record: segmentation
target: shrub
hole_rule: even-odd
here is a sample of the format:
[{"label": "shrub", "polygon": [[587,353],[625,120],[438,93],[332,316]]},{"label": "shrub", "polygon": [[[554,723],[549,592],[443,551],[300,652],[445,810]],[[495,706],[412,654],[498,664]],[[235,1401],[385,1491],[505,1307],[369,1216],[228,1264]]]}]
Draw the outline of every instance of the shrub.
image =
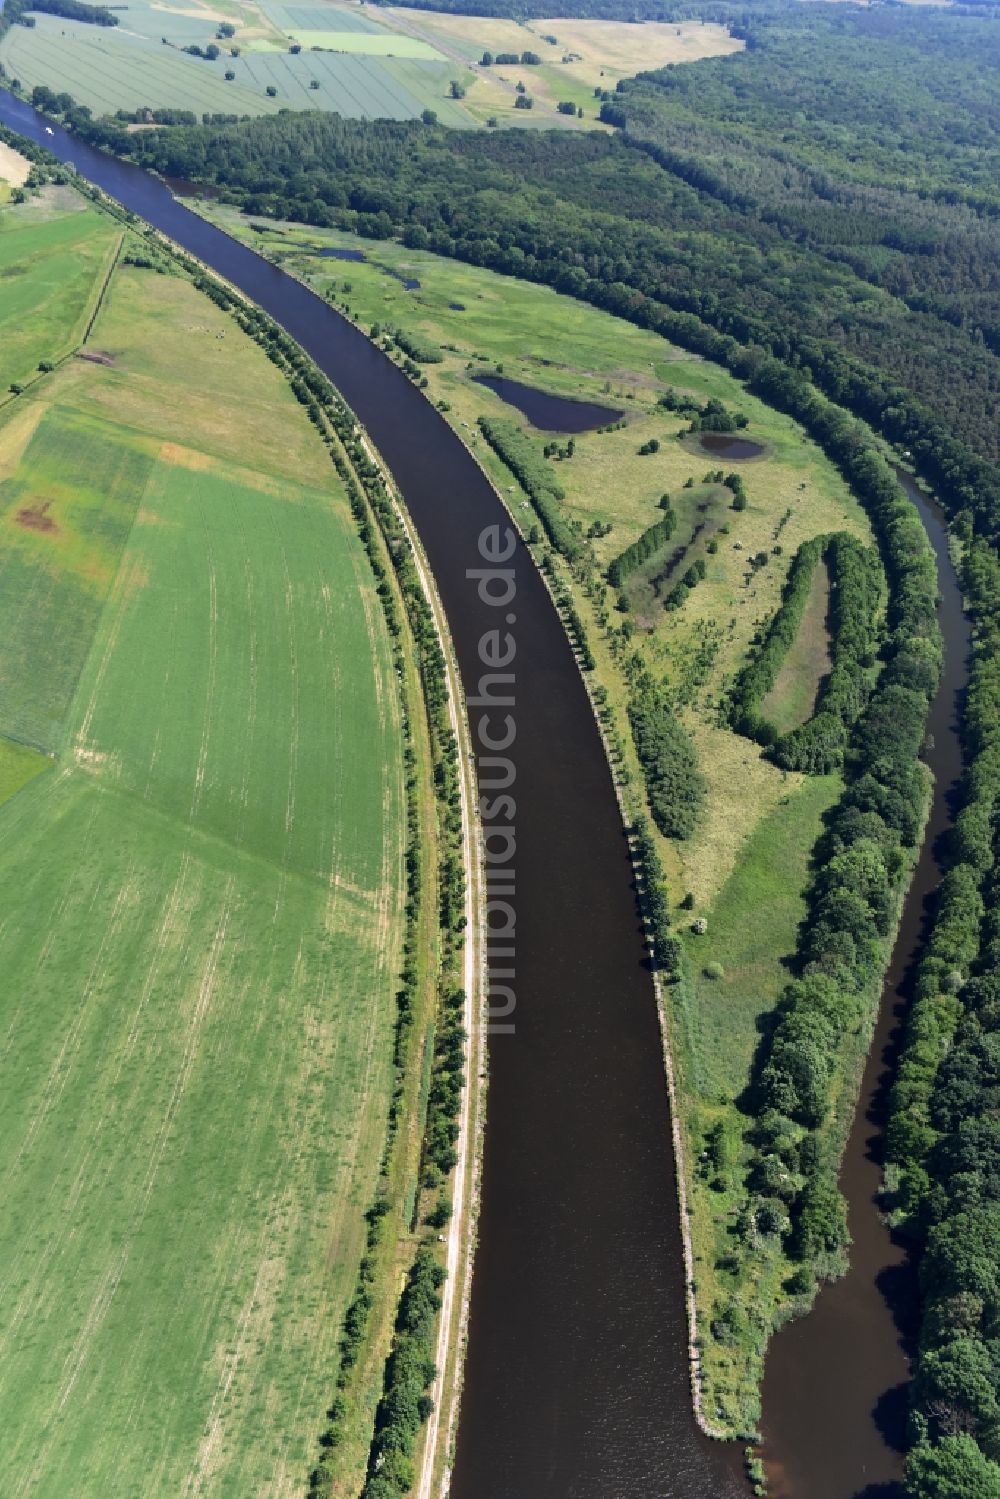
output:
[{"label": "shrub", "polygon": [[645,779],[647,794],[654,821],[664,835],[679,838],[689,837],[699,820],[705,798],[705,781],[698,767],[696,752],[689,735],[674,713],[661,689],[647,676],[638,684],[629,701],[628,712],[633,738]]}]

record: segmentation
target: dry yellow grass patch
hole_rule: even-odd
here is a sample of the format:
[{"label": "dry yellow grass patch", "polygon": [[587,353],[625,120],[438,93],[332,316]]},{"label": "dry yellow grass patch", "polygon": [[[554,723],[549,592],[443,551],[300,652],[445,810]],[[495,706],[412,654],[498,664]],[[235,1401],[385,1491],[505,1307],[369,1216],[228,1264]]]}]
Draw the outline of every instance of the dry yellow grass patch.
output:
[{"label": "dry yellow grass patch", "polygon": [[565,65],[567,74],[582,82],[595,85],[610,72],[617,76],[625,76],[675,63],[687,62],[743,51],[744,43],[731,36],[724,26],[691,21],[678,24],[651,22],[633,24],[603,20],[554,19],[531,22],[527,28],[540,36],[554,34],[559,41],[558,58],[566,52],[579,53],[580,61]]},{"label": "dry yellow grass patch", "polygon": [[9,408],[10,414],[0,422],[0,478],[6,477],[15,470],[29,442],[47,409],[46,403],[20,400],[11,403]]},{"label": "dry yellow grass patch", "polygon": [[404,8],[387,7],[380,10],[380,16],[385,18],[391,28],[412,34],[421,33],[433,34],[444,40],[465,41],[493,52],[538,51],[547,60],[558,60],[559,50],[547,45],[539,48],[531,26],[502,18],[435,13],[428,15]]},{"label": "dry yellow grass patch", "polygon": [[708,782],[704,816],[689,858],[687,845],[679,849],[684,876],[684,889],[694,893],[697,910],[709,909],[738,860],[741,849],[760,822],[773,810],[780,800],[803,784],[805,777],[797,772],[785,772],[764,759],[755,744],[690,714],[683,715],[695,742],[701,769]]},{"label": "dry yellow grass patch", "polygon": [[13,186],[22,186],[27,180],[30,170],[30,163],[10,146],[0,142],[0,178]]},{"label": "dry yellow grass patch", "polygon": [[215,462],[208,454],[188,448],[173,442],[164,442],[160,449],[159,456],[162,461],[169,464],[197,471],[206,471],[216,466]]}]

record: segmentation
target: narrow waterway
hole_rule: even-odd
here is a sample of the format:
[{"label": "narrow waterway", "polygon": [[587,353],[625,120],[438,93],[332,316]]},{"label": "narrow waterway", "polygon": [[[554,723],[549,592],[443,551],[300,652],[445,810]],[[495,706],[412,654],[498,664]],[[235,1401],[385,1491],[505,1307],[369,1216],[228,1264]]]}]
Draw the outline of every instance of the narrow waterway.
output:
[{"label": "narrow waterway", "polygon": [[518,409],[539,430],[561,434],[571,434],[587,432],[608,423],[617,422],[624,414],[623,410],[592,402],[561,396],[501,375],[474,374],[472,380],[496,393],[502,400]]},{"label": "narrow waterway", "polygon": [[900,1499],[907,1404],[908,1354],[917,1320],[915,1277],[904,1247],[891,1236],[877,1210],[886,1109],[914,967],[921,952],[941,870],[942,843],[952,823],[962,758],[958,729],[961,700],[967,681],[971,637],[941,511],[901,471],[899,476],[919,512],[936,554],[941,602],[938,614],[945,642],[945,672],[930,711],[928,763],[935,777],[934,796],[925,840],[907,900],[884,989],[881,1010],[839,1179],[849,1204],[850,1268],[846,1277],[823,1289],[810,1316],[788,1325],[773,1339],[766,1363],[763,1396],[765,1455],[772,1499]]},{"label": "narrow waterway", "polygon": [[[453,1486],[454,1499],[728,1499],[745,1493],[739,1449],[710,1443],[697,1430],[690,1406],[681,1252],[668,1109],[657,1017],[626,844],[603,748],[560,622],[527,554],[519,545],[505,566],[513,569],[516,594],[499,619],[466,571],[484,565],[477,543],[485,526],[505,524],[503,508],[473,460],[436,411],[382,353],[313,293],[179,204],[160,181],[75,141],[8,94],[0,92],[0,120],[39,142],[245,291],[299,342],[342,391],[387,459],[423,541],[449,621],[466,692],[473,699],[483,670],[479,642],[500,624],[516,641],[512,756],[516,766],[516,1000],[512,1032],[493,1036],[482,1212],[460,1433]],[[474,738],[484,713],[472,708]],[[506,707],[490,726],[498,736]]]}]

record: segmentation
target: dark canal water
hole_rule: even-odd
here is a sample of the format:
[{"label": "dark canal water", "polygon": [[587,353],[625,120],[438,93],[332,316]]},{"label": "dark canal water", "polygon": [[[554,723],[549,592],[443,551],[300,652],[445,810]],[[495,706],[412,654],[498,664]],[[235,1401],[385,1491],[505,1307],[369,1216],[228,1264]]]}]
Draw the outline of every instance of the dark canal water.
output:
[{"label": "dark canal water", "polygon": [[[736,1499],[746,1493],[739,1450],[704,1440],[690,1414],[681,1256],[667,1101],[657,1022],[628,855],[602,746],[562,628],[529,558],[519,544],[509,561],[517,593],[501,622],[465,572],[482,564],[477,543],[484,526],[505,524],[503,508],[459,439],[392,362],[311,291],[184,208],[158,180],[72,140],[10,95],[0,92],[0,120],[41,143],[246,292],[296,338],[343,393],[385,456],[419,530],[447,613],[467,696],[477,696],[482,635],[506,623],[517,643],[514,719],[517,915],[514,1030],[493,1037],[482,1211],[460,1432],[452,1491],[456,1499]],[[821,1294],[814,1314],[777,1335],[765,1370],[764,1421],[770,1476],[778,1499],[896,1499],[910,1277],[874,1208],[885,1084],[913,958],[919,947],[960,766],[955,713],[966,678],[969,635],[940,513],[909,485],[938,556],[947,670],[930,715],[936,788],[928,836],[904,915],[842,1176],[854,1242],[850,1275]],[[553,401],[551,431],[587,430],[564,424],[583,403]],[[619,413],[595,406],[595,426]],[[475,738],[484,713],[469,709]]]},{"label": "dark canal water", "polygon": [[927,834],[907,901],[884,990],[880,1017],[862,1084],[860,1100],[841,1170],[841,1187],[849,1202],[850,1270],[845,1278],[823,1289],[810,1316],[785,1327],[772,1342],[766,1365],[763,1398],[763,1432],[772,1499],[904,1499],[901,1484],[907,1400],[908,1350],[916,1325],[916,1286],[904,1247],[895,1242],[877,1213],[876,1198],[880,1184],[882,1132],[905,1008],[941,871],[941,844],[953,821],[955,793],[963,765],[957,720],[967,679],[971,637],[940,511],[903,473],[898,474],[919,511],[936,555],[941,599],[939,617],[946,644],[944,676],[930,712],[928,729],[934,745],[927,758],[936,780]]},{"label": "dark canal water", "polygon": [[[658,1025],[626,845],[603,749],[561,624],[526,552],[519,545],[510,561],[517,592],[508,610],[517,643],[515,705],[517,927],[514,1032],[490,1040],[491,1070],[482,1213],[460,1434],[452,1493],[459,1499],[726,1499],[745,1494],[739,1452],[702,1439],[693,1421],[689,1396],[682,1269],[668,1110]],[[383,354],[309,290],[182,207],[159,181],[78,143],[2,92],[0,120],[38,141],[244,290],[290,332],[333,380],[367,427],[399,483],[425,546],[446,609],[467,693],[474,697],[481,672],[479,641],[500,622],[465,571],[483,565],[477,543],[484,526],[506,524],[502,507],[471,457],[433,408]]]},{"label": "dark canal water", "polygon": [[596,403],[560,397],[527,384],[501,376],[486,374],[477,374],[472,377],[473,381],[490,389],[503,400],[517,409],[538,429],[557,433],[572,434],[585,432],[621,419],[622,411]]}]

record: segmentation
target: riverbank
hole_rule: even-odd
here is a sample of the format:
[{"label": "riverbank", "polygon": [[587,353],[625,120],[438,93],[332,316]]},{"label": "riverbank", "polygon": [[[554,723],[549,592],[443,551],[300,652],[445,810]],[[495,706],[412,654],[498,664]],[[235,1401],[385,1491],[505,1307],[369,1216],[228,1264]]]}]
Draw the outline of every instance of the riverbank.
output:
[{"label": "riverbank", "polygon": [[[941,598],[939,614],[945,644],[944,671],[929,714],[926,755],[934,786],[924,832],[887,973],[871,1044],[865,1051],[857,1102],[842,1112],[845,1142],[839,1181],[848,1203],[852,1246],[847,1274],[822,1290],[808,1318],[782,1329],[772,1343],[765,1366],[763,1393],[763,1452],[773,1499],[795,1499],[806,1490],[817,1499],[854,1499],[859,1471],[889,1499],[902,1499],[903,1453],[907,1445],[909,1362],[918,1328],[916,1279],[909,1244],[895,1235],[886,1220],[884,1137],[890,1093],[898,1062],[900,1030],[911,1004],[914,969],[921,958],[945,861],[962,769],[961,704],[967,683],[971,635],[944,515],[908,475],[899,473],[935,550]],[[832,1401],[840,1414],[834,1430],[819,1415]]]},{"label": "riverbank", "polygon": [[[415,1492],[418,1499],[430,1499],[440,1489],[447,1492],[449,1460],[457,1422],[474,1261],[487,1085],[485,962],[486,937],[483,851],[471,740],[454,650],[434,581],[403,500],[389,477],[389,486],[401,524],[409,542],[427,604],[432,613],[447,675],[449,720],[458,750],[463,859],[465,874],[465,933],[462,957],[464,988],[463,1020],[466,1036],[464,1089],[455,1148],[457,1158],[451,1185],[452,1213],[445,1236],[444,1261],[447,1277],[442,1289],[435,1359],[435,1376],[429,1393],[433,1403],[423,1437]],[[385,466],[365,435],[361,440],[375,467],[385,473]]]}]

